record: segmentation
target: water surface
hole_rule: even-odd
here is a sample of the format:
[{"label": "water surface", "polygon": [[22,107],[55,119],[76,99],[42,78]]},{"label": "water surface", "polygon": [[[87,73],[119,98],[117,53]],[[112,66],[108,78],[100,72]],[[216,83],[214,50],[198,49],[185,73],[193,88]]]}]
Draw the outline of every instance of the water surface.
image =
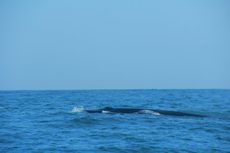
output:
[{"label": "water surface", "polygon": [[[77,90],[72,91],[0,91],[0,152],[32,152],[36,153],[45,152],[70,152],[89,153],[93,152],[104,153],[108,152],[112,153],[167,152],[230,152],[230,90],[87,90],[83,91]],[[89,114],[85,112],[80,112],[84,109],[92,109],[106,107],[116,107],[149,108],[179,111],[209,115],[205,118],[189,117],[181,117],[157,115],[145,114]]]}]

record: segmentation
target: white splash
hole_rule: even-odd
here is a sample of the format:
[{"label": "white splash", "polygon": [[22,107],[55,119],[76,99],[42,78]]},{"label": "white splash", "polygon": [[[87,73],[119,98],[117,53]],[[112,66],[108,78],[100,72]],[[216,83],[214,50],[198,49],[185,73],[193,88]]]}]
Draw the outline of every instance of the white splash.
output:
[{"label": "white splash", "polygon": [[84,111],[84,107],[80,106],[82,107],[72,107],[74,108],[70,111],[73,113],[77,113],[82,112]]},{"label": "white splash", "polygon": [[112,112],[108,111],[102,110],[102,113],[110,113]]},{"label": "white splash", "polygon": [[157,112],[150,110],[142,110],[139,112],[146,114],[158,115],[162,115],[158,112]]}]

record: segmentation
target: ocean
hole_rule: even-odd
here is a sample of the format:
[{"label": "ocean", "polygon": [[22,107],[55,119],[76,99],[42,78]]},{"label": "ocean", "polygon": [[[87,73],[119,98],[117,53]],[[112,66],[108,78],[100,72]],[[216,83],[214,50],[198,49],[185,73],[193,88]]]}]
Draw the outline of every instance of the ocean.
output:
[{"label": "ocean", "polygon": [[[158,153],[173,152],[178,153],[182,152],[199,153],[225,153],[230,152],[230,90],[59,90],[55,91],[0,91],[0,153],[40,153],[45,152],[56,153],[60,152],[89,153]],[[208,117],[174,116],[147,114],[139,114],[135,113],[131,114],[88,113],[83,110],[88,109],[98,109],[105,107],[144,108],[179,111],[205,115]]]}]

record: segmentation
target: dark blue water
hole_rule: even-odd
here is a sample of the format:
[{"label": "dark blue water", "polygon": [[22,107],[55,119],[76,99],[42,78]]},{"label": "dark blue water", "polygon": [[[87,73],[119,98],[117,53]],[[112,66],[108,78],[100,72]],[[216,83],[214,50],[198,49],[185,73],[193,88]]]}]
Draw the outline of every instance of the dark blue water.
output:
[{"label": "dark blue water", "polygon": [[[218,152],[230,152],[230,90],[91,90],[87,91],[0,91],[0,153],[13,152],[35,152],[39,153],[44,152],[80,152],[99,153],[103,152],[116,153],[125,153],[180,152]],[[188,112],[208,115],[209,117],[202,118],[196,117],[180,117],[159,115],[143,114],[89,114],[82,112],[83,108],[88,109],[101,108],[106,106],[117,107],[150,108]]]}]

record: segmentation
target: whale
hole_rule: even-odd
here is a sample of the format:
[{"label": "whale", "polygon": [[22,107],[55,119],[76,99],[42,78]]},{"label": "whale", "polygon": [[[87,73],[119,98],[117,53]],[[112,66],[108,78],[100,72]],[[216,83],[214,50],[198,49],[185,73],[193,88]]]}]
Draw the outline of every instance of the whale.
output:
[{"label": "whale", "polygon": [[173,111],[166,110],[154,109],[148,109],[132,108],[117,108],[109,107],[105,107],[100,109],[84,110],[88,113],[107,113],[112,114],[116,113],[123,114],[130,114],[134,113],[141,114],[147,114],[160,115],[177,116],[183,116],[200,117],[207,117],[206,115],[198,114],[189,113],[185,112]]}]

